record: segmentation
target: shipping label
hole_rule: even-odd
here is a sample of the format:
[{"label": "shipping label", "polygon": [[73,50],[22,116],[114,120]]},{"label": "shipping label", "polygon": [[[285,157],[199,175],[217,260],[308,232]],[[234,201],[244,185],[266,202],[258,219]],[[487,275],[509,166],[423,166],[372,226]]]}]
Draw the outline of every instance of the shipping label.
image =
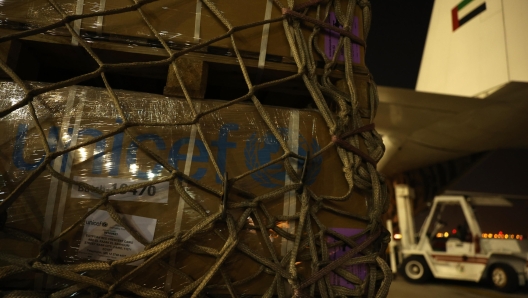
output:
[{"label": "shipping label", "polygon": [[[332,59],[335,52],[339,44],[340,34],[334,31],[326,30],[325,39],[325,53],[328,59]],[[359,64],[361,63],[360,48],[359,44],[352,43],[352,59],[353,63]],[[328,21],[330,25],[340,28],[344,28],[337,19],[334,12],[330,12],[328,17]],[[353,19],[351,31],[353,35],[359,37],[359,22],[358,17],[355,16]],[[337,58],[337,61],[342,62],[344,61],[344,52],[342,48]]]},{"label": "shipping label", "polygon": [[[345,269],[355,275],[362,280],[366,279],[368,269],[366,264],[355,264],[357,265],[346,266]],[[331,249],[329,249],[329,257],[330,261],[335,261],[348,252],[351,248],[345,245],[338,247],[334,247]],[[345,279],[341,277],[337,274],[332,272],[330,275],[330,280],[331,284],[344,287],[350,289],[355,289],[355,285],[349,282]],[[332,230],[347,237],[350,237],[359,233],[364,230],[360,229],[344,228],[332,228]],[[327,243],[334,243],[340,240],[328,236]],[[361,243],[365,240],[365,236],[361,236],[359,239],[355,239],[357,243]]]},{"label": "shipping label", "polygon": [[[143,251],[145,246],[139,242],[129,233],[123,227],[119,225],[110,217],[109,213],[103,210],[97,210],[86,218],[78,254],[80,258],[103,261],[113,261],[136,254]],[[131,215],[126,215],[122,214],[121,216],[125,221],[148,241],[152,241],[157,221],[156,219],[149,218]],[[128,264],[136,266],[142,263],[142,260]]]},{"label": "shipping label", "polygon": [[[167,181],[152,185],[138,188],[122,194],[118,194],[110,196],[110,200],[123,201],[136,201],[141,202],[164,203],[168,203],[169,186],[169,182]],[[74,180],[86,183],[102,190],[105,191],[113,190],[127,187],[131,185],[140,183],[146,181],[135,179],[129,179],[106,177],[98,177],[76,176],[75,175]],[[96,199],[100,198],[99,194],[91,192],[81,186],[76,185],[72,185],[71,198]]]}]

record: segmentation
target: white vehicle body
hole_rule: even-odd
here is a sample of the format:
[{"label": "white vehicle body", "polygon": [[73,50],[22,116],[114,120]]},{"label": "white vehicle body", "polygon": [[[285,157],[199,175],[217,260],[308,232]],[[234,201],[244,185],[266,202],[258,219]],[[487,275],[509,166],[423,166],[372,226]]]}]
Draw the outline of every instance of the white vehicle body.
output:
[{"label": "white vehicle body", "polygon": [[[464,196],[439,196],[435,197],[430,211],[417,237],[414,233],[414,225],[410,205],[412,193],[406,185],[397,185],[396,194],[400,229],[402,236],[400,248],[400,257],[403,261],[403,267],[407,264],[411,257],[417,260],[416,265],[420,267],[420,257],[424,260],[432,276],[436,278],[463,280],[478,282],[482,279],[489,279],[499,290],[503,287],[496,284],[501,278],[517,279],[509,282],[511,289],[526,285],[528,281],[528,242],[514,239],[481,239],[481,231],[470,203]],[[469,235],[462,240],[458,238],[446,238],[445,246],[440,249],[433,247],[435,243],[435,236],[438,231],[438,214],[439,209],[447,205],[456,205],[460,206],[466,221]],[[508,267],[512,269],[504,269],[510,273],[492,271],[497,267]],[[409,280],[422,281],[422,275],[416,275],[417,279],[411,276]],[[414,272],[405,272],[406,268],[403,272],[408,279]],[[496,274],[510,275],[508,276],[496,276]],[[418,273],[420,268],[414,268]]]}]

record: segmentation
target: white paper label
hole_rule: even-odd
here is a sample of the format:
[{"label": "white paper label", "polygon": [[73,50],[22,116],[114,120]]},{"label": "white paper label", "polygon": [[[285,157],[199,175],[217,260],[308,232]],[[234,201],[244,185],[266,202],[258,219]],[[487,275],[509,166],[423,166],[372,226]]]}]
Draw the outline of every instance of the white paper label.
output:
[{"label": "white paper label", "polygon": [[[110,217],[109,213],[103,210],[97,210],[85,220],[83,233],[79,249],[78,256],[85,259],[104,261],[113,261],[136,254],[144,250],[144,245],[139,242],[129,233],[123,227],[119,225]],[[149,242],[153,240],[154,233],[157,219],[143,217],[131,215],[119,214],[123,219]],[[136,266],[142,263],[142,260],[128,264]]]},{"label": "white paper label", "polygon": [[[121,194],[110,196],[110,200],[123,201],[154,202],[153,203],[168,203],[169,186],[169,182],[167,181],[140,188]],[[76,181],[84,182],[102,190],[107,191],[129,186],[130,185],[145,182],[144,180],[131,179],[109,178],[78,176],[72,178]],[[90,192],[82,187],[83,186],[72,185],[71,196],[73,198],[97,199],[101,196],[96,193]]]}]

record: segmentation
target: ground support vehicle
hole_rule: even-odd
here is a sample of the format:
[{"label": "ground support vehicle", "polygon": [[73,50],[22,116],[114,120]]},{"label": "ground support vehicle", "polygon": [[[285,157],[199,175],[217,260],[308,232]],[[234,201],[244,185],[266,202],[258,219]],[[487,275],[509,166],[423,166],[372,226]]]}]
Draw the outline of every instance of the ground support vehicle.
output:
[{"label": "ground support vehicle", "polygon": [[[415,234],[410,202],[412,198],[412,191],[407,185],[397,185],[396,196],[400,230],[402,237],[398,250],[401,263],[398,271],[408,280],[412,282],[424,282],[433,277],[438,278],[472,281],[477,282],[485,280],[498,290],[506,292],[514,291],[520,286],[528,284],[528,240],[520,241],[516,239],[506,239],[482,238],[480,228],[472,208],[472,199],[464,196],[439,196],[435,197],[430,211],[418,235]],[[448,219],[452,221],[456,221],[457,233],[451,237],[438,237],[442,229],[455,227],[446,223]],[[494,200],[500,204],[508,201],[496,197]]]}]

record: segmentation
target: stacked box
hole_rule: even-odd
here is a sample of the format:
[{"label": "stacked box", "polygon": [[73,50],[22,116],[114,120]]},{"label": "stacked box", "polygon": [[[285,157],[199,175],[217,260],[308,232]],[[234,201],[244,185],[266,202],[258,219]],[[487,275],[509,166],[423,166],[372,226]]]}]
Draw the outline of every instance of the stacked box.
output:
[{"label": "stacked box", "polygon": [[[267,106],[257,109],[259,99],[246,97],[254,103],[178,99],[149,94],[116,90],[117,102],[104,89],[76,86],[48,91],[30,100],[36,111],[35,120],[28,104],[9,113],[4,110],[24,99],[25,92],[14,83],[0,83],[0,112],[7,116],[0,119],[0,172],[0,211],[7,209],[5,227],[0,217],[0,288],[44,290],[64,297],[90,287],[93,296],[109,290],[119,294],[160,297],[173,293],[178,297],[189,294],[223,295],[290,296],[296,282],[302,282],[361,243],[368,244],[379,232],[376,215],[380,212],[380,178],[373,167],[383,152],[379,136],[368,126],[341,138],[348,133],[371,122],[376,110],[375,88],[364,65],[365,46],[352,43],[351,54],[355,75],[347,64],[344,81],[327,77],[334,64],[326,62],[324,75],[318,79],[314,65],[335,55],[338,63],[344,62],[343,49],[336,55],[340,34],[323,28],[313,41],[311,33],[319,28],[312,22],[289,17],[285,21],[249,28],[235,33],[233,39],[244,58],[259,58],[259,68],[268,60],[291,62],[292,53],[285,32],[294,33],[296,49],[315,57],[298,69],[311,96],[305,93],[307,102],[316,101],[317,109],[300,110]],[[280,17],[288,1],[254,0],[160,0],[147,3],[138,11],[82,19],[69,23],[86,40],[145,45],[159,47],[159,42],[142,19],[141,12],[173,49],[186,48],[226,33],[229,27]],[[380,246],[376,243],[356,256],[369,257],[358,264],[350,259],[317,282],[317,291],[334,292],[328,295],[361,296],[376,282],[373,263]],[[7,0],[0,7],[3,28],[32,29],[56,23],[64,17],[46,0]],[[67,16],[121,8],[136,3],[131,0],[54,0]],[[322,5],[296,10],[298,14],[341,28],[339,13],[356,1],[311,1]],[[369,20],[357,5],[350,21],[350,32],[364,41]],[[232,39],[226,38],[198,51],[233,56]],[[69,33],[63,26],[39,35],[38,41],[58,35],[69,43]],[[214,6],[229,23],[222,22],[210,9]],[[262,84],[248,90],[259,97]],[[47,84],[31,83],[35,93]],[[111,61],[105,61],[104,72],[112,72]],[[294,252],[294,239],[300,239],[298,253]],[[54,155],[74,147],[71,152]]]},{"label": "stacked box", "polygon": [[[143,144],[163,161],[211,190],[207,190],[186,179],[173,179],[110,196],[110,206],[148,242],[180,232],[184,233],[222,209],[222,184],[212,161],[216,162],[220,173],[228,172],[229,177],[237,177],[282,156],[285,152],[253,105],[235,104],[207,114],[192,126],[193,112],[185,100],[135,92],[116,91],[128,122],[148,124],[127,128],[127,133],[122,132],[55,158],[50,166],[64,177],[89,184],[102,190],[109,190],[170,177],[171,172],[138,147],[137,143]],[[70,184],[55,177],[45,169],[9,208],[6,227],[18,230],[43,241],[56,237],[72,225],[73,229],[52,243],[48,254],[56,264],[74,264],[90,261],[112,262],[141,252],[146,248],[110,216],[105,206],[98,206],[101,196],[82,185]],[[243,227],[238,233],[239,241],[264,259],[283,258],[294,244],[271,229],[274,225],[281,230],[295,234],[295,221],[280,220],[282,216],[299,214],[302,203],[295,190],[279,193],[254,206],[254,211],[264,221],[259,223],[255,215],[244,213],[251,202],[293,183],[282,161],[237,180],[227,200],[229,215]],[[116,108],[104,89],[75,86],[45,93],[33,101],[51,152],[58,151],[81,144],[117,129],[122,123]],[[325,201],[326,205],[342,211],[342,214],[323,209],[312,210],[326,228],[350,237],[366,228],[367,221],[350,219],[344,212],[367,218],[366,194],[351,189],[341,170],[343,165],[335,146],[310,159],[305,176],[305,183],[312,194],[319,198],[343,197],[343,200]],[[0,161],[4,184],[0,199],[4,199],[43,162],[45,152],[27,106],[0,119],[0,127],[4,132],[0,137]],[[271,123],[289,149],[303,157],[317,152],[332,142],[326,123],[317,111],[264,107]],[[220,250],[228,236],[226,225],[219,222],[210,231],[193,235],[186,245],[164,257],[162,261],[173,265],[193,279],[197,279],[213,266],[215,258],[196,251],[192,244]],[[236,251],[224,262],[224,268],[234,283],[258,273],[258,278],[236,287],[244,294],[263,295],[273,282],[274,275],[262,271],[260,264],[241,251]],[[190,283],[155,262],[148,267],[149,276],[137,276],[133,281],[149,288],[179,291]],[[0,280],[0,287],[33,288],[35,282],[50,288],[62,287],[72,282],[56,278],[45,280],[30,273],[24,273]],[[34,258],[39,252],[39,245],[7,238],[0,240],[0,252],[23,258]],[[13,83],[0,83],[3,109],[23,98],[23,91]],[[193,107],[196,112],[205,112],[226,103],[219,101],[194,101]],[[125,275],[144,261],[140,260],[118,267],[114,277]],[[306,278],[311,274],[310,266],[301,259],[297,264],[299,272]],[[292,167],[300,176],[304,163],[303,159],[289,158]],[[368,85],[365,78],[356,76],[356,84],[364,87],[359,95],[365,99]],[[351,266],[360,276],[366,277],[366,267]],[[257,228],[263,224],[270,233],[267,240]],[[98,208],[80,223],[76,222],[93,208]],[[345,281],[335,274],[333,281],[336,286]],[[331,258],[339,255],[340,249],[328,252]],[[211,293],[227,293],[225,289],[211,289]],[[221,277],[215,276],[210,284],[221,283]],[[301,247],[301,255],[309,253],[309,247]],[[312,221],[313,234],[321,232]],[[175,189],[180,185],[184,190],[184,195]],[[273,252],[266,248],[267,242],[272,244]],[[167,126],[155,126],[165,123],[173,123]]]},{"label": "stacked box", "polygon": [[[206,4],[199,0],[200,5],[195,1],[173,0],[163,0],[145,4],[141,9],[154,28],[160,33],[164,40],[180,47],[186,47],[209,40],[226,33],[228,28],[211,10]],[[100,17],[91,17],[76,21],[72,26],[80,29],[81,34],[91,40],[104,40],[126,42],[132,45],[143,42],[155,41],[156,37],[145,23],[137,10],[128,12]],[[262,52],[271,57],[291,57],[290,45],[287,40],[282,21],[271,23],[267,30],[262,26],[252,27],[235,33],[234,38],[238,49],[259,60]],[[63,16],[46,0],[7,0],[0,8],[0,12],[6,26],[13,24],[22,24],[34,29],[60,21]],[[231,26],[239,26],[269,19],[275,19],[282,15],[281,8],[270,0],[213,0],[212,3],[229,22]],[[111,10],[133,5],[133,1],[125,0],[102,1],[65,0],[57,0],[58,5],[68,15],[93,13],[102,9]],[[322,29],[322,35],[315,41],[328,58],[332,58],[339,41],[339,34]],[[365,40],[362,10],[356,5],[351,23],[351,32],[361,40]],[[365,47],[354,43],[352,50],[354,64],[364,66]],[[328,5],[329,12],[325,22],[337,27],[342,27],[336,17],[334,5]],[[304,20],[300,26],[307,41],[314,28],[314,24]],[[314,19],[323,19],[326,5],[318,12],[313,6],[305,14]],[[214,43],[210,46],[226,49],[233,49],[232,41],[228,38]],[[349,1],[341,0],[341,9],[345,12]],[[52,34],[69,34],[64,27]],[[338,62],[344,61],[342,52],[338,57]],[[297,5],[307,2],[307,1],[295,1]],[[321,56],[315,53],[316,59],[322,60]],[[283,6],[287,7],[287,1],[281,1]],[[221,54],[234,55],[232,51]]]}]

